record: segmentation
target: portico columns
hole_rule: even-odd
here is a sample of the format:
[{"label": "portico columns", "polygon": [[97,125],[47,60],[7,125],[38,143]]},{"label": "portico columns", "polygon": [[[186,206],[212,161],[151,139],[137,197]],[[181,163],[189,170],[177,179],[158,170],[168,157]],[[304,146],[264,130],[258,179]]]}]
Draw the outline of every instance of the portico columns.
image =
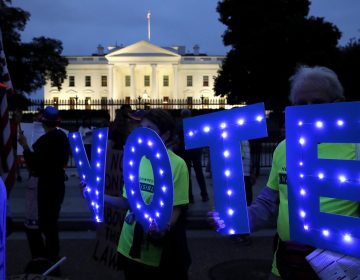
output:
[{"label": "portico columns", "polygon": [[114,99],[113,81],[113,65],[108,65],[108,98],[110,99]]},{"label": "portico columns", "polygon": [[157,69],[157,64],[151,64],[152,71],[151,82],[151,96],[153,99],[157,99],[159,98],[157,88],[157,77],[156,73]]},{"label": "portico columns", "polygon": [[135,100],[137,98],[136,95],[136,89],[135,82],[136,84],[135,77],[135,68],[136,64],[130,64],[131,80],[130,79],[131,87],[131,100]]},{"label": "portico columns", "polygon": [[173,81],[173,99],[177,99],[179,98],[178,93],[178,66],[177,64],[173,64],[173,78],[174,76]]}]

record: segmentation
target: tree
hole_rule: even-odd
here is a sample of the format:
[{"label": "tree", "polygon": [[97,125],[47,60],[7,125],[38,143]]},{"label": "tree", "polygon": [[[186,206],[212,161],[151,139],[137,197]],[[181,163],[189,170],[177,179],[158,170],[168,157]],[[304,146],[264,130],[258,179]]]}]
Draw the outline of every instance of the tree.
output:
[{"label": "tree", "polygon": [[60,90],[62,81],[66,78],[66,67],[68,63],[67,59],[61,55],[63,49],[61,41],[44,37],[33,38],[32,42],[26,43],[21,43],[20,32],[24,30],[26,24],[30,17],[29,13],[19,8],[10,7],[11,0],[0,0],[0,27],[2,31],[3,43],[9,71],[14,88],[16,92],[21,94],[26,93],[30,93],[45,85],[47,79],[50,79]]},{"label": "tree", "polygon": [[360,39],[356,39],[352,38],[344,47],[340,48],[341,54],[341,58],[339,64],[339,70],[338,68],[339,77],[343,85],[347,101],[360,101],[360,84],[359,80],[360,74]]},{"label": "tree", "polygon": [[216,95],[227,96],[230,103],[247,102],[247,103],[264,102],[267,108],[279,111],[288,103],[289,78],[299,64],[334,66],[339,54],[337,43],[341,35],[336,26],[323,20],[323,18],[307,17],[309,10],[309,0],[223,0],[218,2],[217,10],[220,16],[219,20],[228,27],[223,36],[224,45],[232,47],[224,60],[218,76],[215,80],[215,88]]}]

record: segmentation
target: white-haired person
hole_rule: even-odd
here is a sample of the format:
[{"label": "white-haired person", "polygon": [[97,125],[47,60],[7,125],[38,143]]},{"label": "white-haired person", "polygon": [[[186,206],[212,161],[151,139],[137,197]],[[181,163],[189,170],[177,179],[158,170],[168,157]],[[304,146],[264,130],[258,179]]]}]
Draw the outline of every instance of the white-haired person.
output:
[{"label": "white-haired person", "polygon": [[[276,245],[271,275],[268,279],[318,279],[318,277],[306,260],[305,257],[312,252],[315,248],[311,246],[290,241],[287,185],[286,174],[286,140],[283,140],[277,147],[274,152],[272,166],[267,184],[259,195],[248,208],[249,212],[250,227],[252,232],[273,225],[277,227],[277,236]],[[344,100],[343,88],[335,72],[328,68],[317,66],[313,67],[301,66],[290,79],[290,100],[293,105],[302,105],[317,104],[339,102]],[[351,216],[358,216],[359,203],[355,202],[346,201],[329,198],[321,198],[320,203],[322,211],[332,213]],[[334,144],[324,143],[319,145],[318,151],[321,158],[344,159],[356,159],[356,148],[355,144],[345,144],[337,145],[334,149]],[[223,222],[219,217],[218,213],[214,212],[208,212],[208,219],[213,228],[218,229]]]}]

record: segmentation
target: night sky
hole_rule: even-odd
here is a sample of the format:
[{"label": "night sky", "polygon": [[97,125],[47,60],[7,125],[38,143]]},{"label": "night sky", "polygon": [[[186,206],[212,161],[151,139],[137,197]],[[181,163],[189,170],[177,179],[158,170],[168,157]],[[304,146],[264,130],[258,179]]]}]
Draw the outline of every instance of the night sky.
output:
[{"label": "night sky", "polygon": [[[216,12],[217,0],[173,0],[169,1],[151,0],[134,0],[130,1],[108,0],[63,0],[59,1],[39,0],[13,0],[13,6],[21,8],[31,13],[31,18],[22,36],[23,41],[28,41],[37,36],[46,36],[63,41],[64,55],[89,55],[95,52],[97,45],[101,44],[105,47],[112,45],[128,45],[141,40],[147,40],[147,21],[146,17],[147,11],[151,9],[151,42],[160,46],[185,45],[188,52],[192,52],[192,48],[197,43],[200,47],[200,51],[213,55],[226,55],[227,49],[223,46],[221,36],[226,27],[218,21],[218,13]],[[324,17],[328,21],[335,23],[343,33],[343,37],[340,42],[342,46],[352,37],[360,38],[360,0],[312,0],[310,15]]]}]

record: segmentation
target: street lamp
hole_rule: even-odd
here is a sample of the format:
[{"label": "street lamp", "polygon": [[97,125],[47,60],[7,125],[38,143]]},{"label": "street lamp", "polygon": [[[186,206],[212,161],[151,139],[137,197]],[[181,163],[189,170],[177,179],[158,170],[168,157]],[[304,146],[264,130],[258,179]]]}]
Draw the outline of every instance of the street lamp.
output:
[{"label": "street lamp", "polygon": [[75,108],[77,111],[78,98],[77,94],[75,97]]}]

